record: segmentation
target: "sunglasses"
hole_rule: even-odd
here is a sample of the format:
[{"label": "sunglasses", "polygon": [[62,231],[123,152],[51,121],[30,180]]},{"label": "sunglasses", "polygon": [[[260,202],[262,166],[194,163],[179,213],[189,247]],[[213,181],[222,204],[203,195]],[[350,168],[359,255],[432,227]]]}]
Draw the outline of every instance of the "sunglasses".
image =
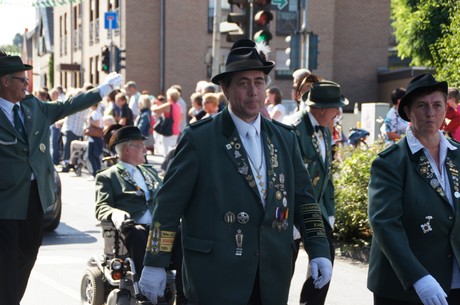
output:
[{"label": "sunglasses", "polygon": [[29,78],[25,77],[23,77],[11,76],[12,79],[16,79],[21,81],[23,83],[29,82]]}]

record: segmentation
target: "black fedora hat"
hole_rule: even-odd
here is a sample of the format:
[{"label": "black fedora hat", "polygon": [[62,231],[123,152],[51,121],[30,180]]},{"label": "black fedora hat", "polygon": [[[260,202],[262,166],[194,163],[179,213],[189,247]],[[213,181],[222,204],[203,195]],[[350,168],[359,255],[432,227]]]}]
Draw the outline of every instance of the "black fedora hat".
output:
[{"label": "black fedora hat", "polygon": [[219,84],[220,80],[225,76],[231,73],[243,71],[256,70],[263,71],[266,75],[272,70],[275,65],[274,61],[267,61],[266,56],[263,52],[258,50],[256,45],[254,41],[246,39],[241,39],[234,43],[227,58],[225,68],[225,72],[220,73],[212,77],[211,81],[215,84]]},{"label": "black fedora hat", "polygon": [[5,53],[1,52],[0,53],[0,75],[4,75],[16,72],[30,70],[34,67],[30,66],[32,65],[24,64],[19,56],[14,56],[6,55]]},{"label": "black fedora hat", "polygon": [[337,83],[330,81],[321,81],[313,83],[313,84],[309,92],[305,93],[302,97],[303,101],[308,105],[314,108],[336,108],[345,106],[349,103],[347,99],[341,94],[340,87]]},{"label": "black fedora hat", "polygon": [[423,89],[434,88],[446,94],[447,94],[448,90],[448,85],[446,81],[439,82],[434,78],[432,74],[426,73],[418,76],[412,79],[408,85],[406,90],[406,94],[402,98],[398,108],[398,112],[401,118],[409,122],[410,120],[404,111],[404,107],[408,105],[412,101],[412,97],[414,93]]},{"label": "black fedora hat", "polygon": [[132,140],[145,140],[146,138],[147,137],[143,136],[138,128],[134,126],[126,126],[121,128],[114,131],[109,141],[109,149],[111,149],[116,145],[120,143]]}]

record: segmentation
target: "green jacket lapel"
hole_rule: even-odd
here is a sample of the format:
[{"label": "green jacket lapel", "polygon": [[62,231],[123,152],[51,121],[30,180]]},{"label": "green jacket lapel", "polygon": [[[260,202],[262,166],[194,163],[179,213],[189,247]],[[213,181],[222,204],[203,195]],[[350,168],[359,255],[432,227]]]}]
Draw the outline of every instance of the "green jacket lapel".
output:
[{"label": "green jacket lapel", "polygon": [[225,145],[225,149],[227,154],[234,165],[236,170],[240,173],[248,184],[254,194],[260,199],[260,195],[257,187],[256,182],[249,163],[246,151],[243,147],[241,139],[230,115],[226,107],[222,112],[222,127],[223,133],[226,139]]}]

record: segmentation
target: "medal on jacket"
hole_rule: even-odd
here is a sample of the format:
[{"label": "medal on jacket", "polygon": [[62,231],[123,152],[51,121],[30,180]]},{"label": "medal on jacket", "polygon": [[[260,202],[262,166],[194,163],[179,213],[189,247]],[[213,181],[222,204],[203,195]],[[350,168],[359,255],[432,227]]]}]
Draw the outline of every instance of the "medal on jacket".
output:
[{"label": "medal on jacket", "polygon": [[278,229],[278,231],[281,231],[281,229],[286,230],[288,227],[288,217],[289,209],[285,207],[283,208],[277,207],[275,211],[275,219],[272,224],[272,227]]},{"label": "medal on jacket", "polygon": [[235,255],[238,256],[242,256],[243,245],[243,241],[244,237],[242,233],[241,229],[238,229],[236,235],[235,233],[236,249]]},{"label": "medal on jacket", "polygon": [[433,230],[432,229],[430,222],[433,218],[432,216],[426,216],[425,219],[429,220],[425,223],[421,224],[421,227],[424,234],[425,232],[425,234]]}]

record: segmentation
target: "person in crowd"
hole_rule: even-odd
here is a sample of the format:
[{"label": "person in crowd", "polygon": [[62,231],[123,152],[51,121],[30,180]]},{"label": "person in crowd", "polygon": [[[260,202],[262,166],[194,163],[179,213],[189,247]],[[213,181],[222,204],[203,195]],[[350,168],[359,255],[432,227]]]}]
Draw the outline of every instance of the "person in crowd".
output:
[{"label": "person in crowd", "polygon": [[[62,125],[57,122],[50,126],[51,134],[50,145],[51,145],[50,149],[52,156],[53,164],[55,165],[59,165],[61,160],[61,146],[62,148],[61,129]],[[52,88],[49,93],[50,95],[50,100],[53,101],[58,101],[60,97],[59,96],[59,92],[56,88]]]},{"label": "person in crowd", "polygon": [[282,122],[286,114],[286,110],[283,104],[282,103],[282,96],[281,92],[279,88],[275,86],[273,86],[266,90],[266,98],[265,102],[267,109],[269,115],[272,120],[276,120],[280,122]]},{"label": "person in crowd", "polygon": [[399,116],[398,111],[400,102],[402,97],[406,94],[406,90],[403,88],[395,88],[391,94],[391,101],[393,106],[388,112],[384,120],[385,136],[385,144],[388,146],[400,140],[403,135],[405,134],[408,123]]},{"label": "person in crowd", "polygon": [[172,89],[176,89],[178,91],[179,95],[179,97],[177,103],[180,107],[181,112],[180,115],[181,115],[180,120],[179,129],[180,133],[184,130],[187,124],[187,105],[181,95],[182,95],[182,88],[180,85],[176,84],[171,86]]},{"label": "person in crowd", "polygon": [[167,102],[159,105],[154,105],[151,110],[157,115],[163,115],[168,118],[172,117],[173,122],[172,129],[172,135],[159,135],[160,141],[162,143],[163,149],[162,153],[165,157],[169,151],[175,147],[180,133],[180,125],[182,116],[180,107],[178,103],[180,96],[180,94],[178,90],[174,88],[169,88],[166,93],[166,98]]},{"label": "person in crowd", "polygon": [[311,71],[305,68],[301,68],[293,72],[292,76],[293,78],[292,99],[297,102],[297,111],[303,110],[306,106],[302,100],[303,95],[309,91],[313,83],[322,79],[311,72]]},{"label": "person in crowd", "polygon": [[231,49],[226,62],[226,71],[212,77],[213,83],[220,85],[229,101],[229,106],[215,116],[201,120],[185,129],[177,147],[175,155],[164,179],[164,184],[155,197],[157,204],[154,210],[140,286],[142,293],[155,303],[166,280],[165,268],[169,262],[177,226],[182,219],[182,233],[184,281],[184,291],[191,303],[203,305],[224,305],[253,304],[278,305],[287,303],[292,272],[292,233],[294,223],[299,227],[305,247],[311,259],[310,263],[317,288],[321,288],[329,282],[332,270],[329,248],[319,210],[307,172],[303,164],[294,134],[289,127],[266,119],[259,115],[264,103],[268,74],[274,67],[274,62],[267,60],[265,54],[257,49],[253,41],[244,39],[236,42]]},{"label": "person in crowd", "polygon": [[[61,130],[63,145],[63,166],[61,170],[64,173],[69,172],[72,167],[70,163],[71,153],[70,149],[72,141],[77,140],[82,140],[84,130],[84,126],[88,112],[88,109],[83,109],[83,110],[68,116],[62,121],[62,125]],[[68,90],[69,97],[81,95],[84,91],[81,89]]]},{"label": "person in crowd", "polygon": [[120,115],[118,123],[121,125],[126,126],[132,126],[134,123],[133,114],[127,103],[127,98],[125,94],[123,93],[117,93],[115,97],[115,102],[117,106],[120,110]]},{"label": "person in crowd", "polygon": [[460,141],[460,111],[459,113],[460,108],[459,104],[460,96],[460,91],[454,87],[448,88],[447,103],[447,110],[446,117],[449,121],[449,123],[444,125],[443,130],[452,138],[457,141]]},{"label": "person in crowd", "polygon": [[435,305],[460,304],[460,223],[456,215],[460,202],[460,182],[459,178],[460,160],[459,153],[460,144],[445,137],[439,129],[444,120],[446,109],[447,81],[438,81],[430,74],[421,74],[410,81],[406,93],[401,99],[398,111],[400,118],[411,123],[405,137],[379,154],[372,164],[368,191],[369,205],[368,218],[373,231],[367,286],[373,293],[375,305],[405,305],[412,304]]},{"label": "person in crowd", "polygon": [[121,90],[117,89],[105,97],[104,113],[103,111],[104,116],[105,115],[110,115],[114,118],[116,122],[118,122],[120,118],[120,110],[118,106],[116,104],[115,98],[118,93],[121,93]]},{"label": "person in crowd", "polygon": [[198,119],[196,117],[203,109],[202,103],[203,99],[203,95],[202,94],[198,92],[194,92],[191,96],[190,99],[192,107],[189,109],[188,114],[190,118],[190,122],[192,122],[192,120],[196,121],[200,119],[203,117],[201,117]]},{"label": "person in crowd", "polygon": [[[304,94],[303,99],[305,103],[308,107],[296,113],[292,118],[292,124],[294,127],[301,153],[305,166],[308,170],[316,199],[320,207],[327,238],[328,238],[330,255],[333,263],[335,250],[334,251],[332,234],[335,218],[334,189],[332,178],[332,159],[333,155],[331,134],[329,126],[336,116],[340,114],[340,108],[348,104],[348,100],[341,95],[340,87],[337,83],[329,81],[320,81],[312,84],[309,94]],[[300,299],[300,304],[319,304],[324,305],[329,287],[329,283],[320,289],[314,288],[314,280],[309,274],[302,288]],[[297,248],[300,242],[299,235],[295,230],[294,234]],[[295,254],[294,261],[298,255]]]},{"label": "person in crowd", "polygon": [[145,144],[146,147],[153,152],[153,146],[154,144],[153,135],[151,131],[152,115],[151,110],[151,101],[149,95],[145,94],[140,96],[138,103],[139,115],[135,121],[134,126],[138,127],[144,137],[146,137]]},{"label": "person in crowd", "polygon": [[[102,137],[96,136],[88,136],[88,159],[91,165],[91,176],[88,180],[94,180],[94,178],[101,167],[101,156],[103,148],[103,142]],[[86,121],[87,126],[93,126],[97,128],[103,129],[102,117],[102,113],[98,110],[99,103],[90,106],[90,111],[88,115],[87,122]]]},{"label": "person in crowd", "polygon": [[206,113],[206,114],[203,118],[211,117],[216,115],[219,111],[219,102],[217,94],[213,93],[206,93],[203,97],[203,108]]},{"label": "person in crowd", "polygon": [[82,110],[97,102],[122,82],[121,75],[114,73],[108,74],[105,80],[99,87],[70,99],[51,103],[43,102],[28,93],[29,80],[26,76],[26,71],[31,70],[32,66],[24,64],[19,56],[12,56],[0,51],[0,130],[0,156],[0,180],[6,187],[0,188],[0,250],[0,260],[4,262],[3,270],[6,276],[0,277],[0,299],[2,304],[19,305],[27,286],[28,279],[33,267],[42,241],[44,212],[50,208],[54,201],[54,172],[50,154],[50,125],[66,116]]},{"label": "person in crowd", "polygon": [[132,112],[133,118],[133,120],[135,120],[139,114],[138,103],[139,98],[141,94],[138,90],[137,85],[137,83],[133,81],[130,81],[125,84],[124,88],[127,96],[127,99],[129,99],[128,105]]}]

